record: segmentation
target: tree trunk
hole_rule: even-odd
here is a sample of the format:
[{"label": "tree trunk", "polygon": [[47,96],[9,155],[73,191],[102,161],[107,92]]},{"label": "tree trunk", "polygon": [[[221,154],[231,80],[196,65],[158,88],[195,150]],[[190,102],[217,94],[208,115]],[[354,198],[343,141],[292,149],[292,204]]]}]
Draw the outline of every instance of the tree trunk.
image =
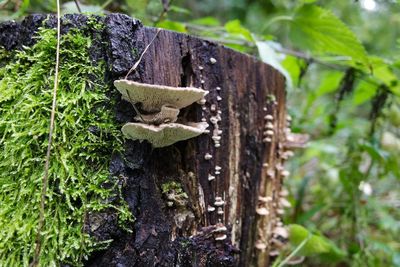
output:
[{"label": "tree trunk", "polygon": [[[88,266],[268,266],[271,256],[276,255],[278,236],[287,237],[285,232],[280,232],[282,208],[282,178],[288,174],[283,168],[283,162],[286,157],[285,143],[287,124],[285,106],[284,78],[273,68],[248,55],[242,54],[217,44],[194,37],[162,29],[149,48],[135,72],[128,79],[144,83],[180,87],[191,86],[207,90],[206,103],[202,105],[195,103],[182,111],[183,116],[190,121],[198,122],[204,119],[209,123],[210,133],[163,148],[152,148],[150,143],[126,140],[124,154],[115,156],[110,167],[111,174],[119,176],[123,182],[123,195],[136,219],[131,233],[116,231],[110,226],[100,228],[95,236],[110,236],[114,240],[106,250],[96,252],[87,262]],[[109,67],[106,77],[111,80],[123,78],[139,57],[156,33],[156,29],[142,26],[139,21],[120,14],[114,14],[98,19],[105,22],[105,28],[101,32],[103,42],[93,43],[93,59],[105,59]],[[10,22],[0,25],[0,44],[8,49],[15,49],[33,42],[31,37],[44,20],[45,16],[34,15],[27,18],[21,23]],[[131,121],[135,112],[129,103],[119,99],[115,108],[110,110],[116,114],[116,123],[121,124]],[[70,15],[63,18],[63,32],[87,22],[84,15]],[[220,147],[212,138],[214,130],[220,130]],[[55,21],[53,17],[45,23],[53,28]],[[220,197],[225,204],[215,203]]]}]

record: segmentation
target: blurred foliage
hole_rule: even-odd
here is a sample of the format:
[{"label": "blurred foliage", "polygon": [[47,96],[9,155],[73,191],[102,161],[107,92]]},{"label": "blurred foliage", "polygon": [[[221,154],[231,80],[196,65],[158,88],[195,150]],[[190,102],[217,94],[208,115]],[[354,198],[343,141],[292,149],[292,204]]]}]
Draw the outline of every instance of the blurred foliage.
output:
[{"label": "blurred foliage", "polygon": [[[168,0],[101,0],[87,0],[80,3],[82,11],[97,12],[122,12],[141,19],[145,24],[192,34],[222,43],[236,50],[253,54],[273,66],[285,75],[288,83],[288,109],[293,118],[292,131],[311,134],[311,141],[306,149],[297,152],[295,157],[288,164],[293,174],[286,182],[293,208],[287,211],[285,223],[297,226],[297,234],[291,237],[291,244],[285,253],[290,254],[305,238],[304,234],[311,237],[299,252],[307,256],[303,266],[400,266],[400,182],[399,158],[400,154],[400,85],[398,79],[400,72],[400,6],[396,0],[363,0],[345,1],[323,0]],[[15,19],[33,12],[54,12],[54,1],[22,0],[4,0],[0,3],[2,20]],[[65,2],[63,12],[77,12],[75,2]],[[325,257],[322,250],[340,254],[340,257]]]}]

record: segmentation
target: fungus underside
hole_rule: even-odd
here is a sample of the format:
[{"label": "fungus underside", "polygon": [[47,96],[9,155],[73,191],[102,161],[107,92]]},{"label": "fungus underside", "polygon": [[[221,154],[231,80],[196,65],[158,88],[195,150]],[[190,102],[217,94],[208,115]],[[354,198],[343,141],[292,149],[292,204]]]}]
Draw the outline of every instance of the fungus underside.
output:
[{"label": "fungus underside", "polygon": [[[122,150],[122,135],[118,126],[113,121],[113,114],[110,110],[111,100],[107,98],[106,93],[114,90],[104,81],[105,63],[101,61],[92,66],[88,51],[93,41],[78,29],[73,29],[61,37],[59,89],[57,104],[56,122],[49,173],[49,184],[45,209],[45,220],[41,242],[42,248],[39,262],[39,266],[57,266],[63,263],[79,266],[91,251],[107,246],[108,241],[99,242],[84,232],[85,217],[90,213],[108,209],[117,209],[120,222],[133,221],[132,216],[126,204],[119,196],[113,202],[109,200],[119,194],[116,177],[110,177],[109,165],[112,154]],[[54,74],[56,39],[56,31],[52,29],[40,29],[37,35],[37,42],[33,46],[19,51],[7,52],[0,47],[0,223],[0,266],[27,266],[32,260],[38,221],[41,186],[47,141]]]}]

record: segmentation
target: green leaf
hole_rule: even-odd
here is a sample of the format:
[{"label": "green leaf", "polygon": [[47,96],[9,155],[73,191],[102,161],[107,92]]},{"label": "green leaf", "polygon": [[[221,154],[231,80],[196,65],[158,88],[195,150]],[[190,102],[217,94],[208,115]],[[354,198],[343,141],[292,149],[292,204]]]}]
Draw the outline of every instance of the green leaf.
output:
[{"label": "green leaf", "polygon": [[210,26],[217,26],[221,25],[220,21],[217,19],[213,17],[207,16],[209,17],[205,17],[197,19],[190,21],[191,23],[199,25]]},{"label": "green leaf", "polygon": [[339,19],[330,11],[314,5],[305,5],[298,9],[294,17],[291,21],[290,36],[293,44],[297,44],[304,49],[308,49],[317,54],[324,55],[330,54],[344,56],[348,56],[352,64],[356,63],[360,63],[369,68],[369,62],[367,54],[363,46],[351,30]]},{"label": "green leaf", "polygon": [[373,69],[373,74],[372,76],[382,83],[389,87],[390,91],[399,96],[400,96],[400,84],[397,77],[394,73],[393,71],[390,63],[383,59],[378,57],[370,57],[370,61]]},{"label": "green leaf", "polygon": [[324,72],[323,75],[320,85],[315,92],[317,97],[330,93],[334,91],[338,88],[341,81],[343,77],[343,72],[334,71],[330,71],[328,72]]},{"label": "green leaf", "polygon": [[256,43],[261,60],[266,63],[270,65],[280,72],[282,74],[283,74],[286,79],[286,85],[290,88],[294,87],[293,86],[292,79],[288,71],[282,66],[281,62],[284,58],[285,56],[277,52],[273,49],[273,46],[278,45],[280,45],[279,44],[269,41],[265,42],[257,41]]},{"label": "green leaf", "polygon": [[179,32],[186,33],[187,33],[187,31],[186,26],[182,23],[174,21],[166,20],[159,22],[156,26],[160,28],[162,28]]},{"label": "green leaf", "polygon": [[388,119],[393,126],[400,128],[400,106],[395,103],[393,103],[387,113],[387,115]]},{"label": "green leaf", "polygon": [[301,2],[300,0],[301,4],[308,4],[316,2],[316,0],[301,0]]},{"label": "green leaf", "polygon": [[293,224],[289,226],[290,237],[289,238],[290,242],[295,246],[297,246],[301,244],[310,234],[312,236],[311,237],[304,246],[301,250],[299,254],[306,256],[309,255],[321,253],[325,253],[329,251],[329,244],[319,236],[314,235],[307,230],[307,229],[302,226],[294,224]]},{"label": "green leaf", "polygon": [[294,246],[299,246],[304,240],[309,239],[306,243],[301,249],[297,255],[308,256],[317,254],[321,254],[325,258],[331,261],[335,261],[343,257],[345,253],[338,248],[335,244],[326,238],[319,235],[313,234],[301,225],[293,224],[289,226],[289,231],[290,235],[289,237],[290,243]]},{"label": "green leaf", "polygon": [[242,26],[239,20],[234,20],[227,22],[225,25],[225,30],[229,33],[233,35],[241,36],[242,37],[246,40],[250,42],[254,42],[251,32]]},{"label": "green leaf", "polygon": [[285,59],[281,62],[282,65],[290,75],[292,80],[293,85],[297,85],[299,84],[299,80],[302,69],[303,68],[305,67],[305,61],[294,56],[286,55]]},{"label": "green leaf", "polygon": [[171,7],[170,5],[169,11],[171,11],[177,13],[190,15],[191,14],[190,10],[174,5],[172,5]]},{"label": "green leaf", "polygon": [[354,91],[353,98],[353,104],[357,106],[362,104],[371,99],[376,93],[378,87],[373,82],[370,78],[366,80],[360,80],[356,87]]}]

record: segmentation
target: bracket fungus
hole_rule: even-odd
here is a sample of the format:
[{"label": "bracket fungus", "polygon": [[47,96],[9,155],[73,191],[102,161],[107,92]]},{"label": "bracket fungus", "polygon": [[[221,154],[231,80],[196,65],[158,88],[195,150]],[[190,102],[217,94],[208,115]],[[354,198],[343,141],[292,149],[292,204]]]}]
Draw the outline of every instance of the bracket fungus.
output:
[{"label": "bracket fungus", "polygon": [[114,81],[114,84],[117,89],[122,95],[124,100],[135,103],[142,103],[142,109],[148,112],[159,112],[164,104],[178,109],[183,108],[192,104],[193,103],[202,99],[208,94],[208,91],[202,89],[191,87],[176,87],[141,83],[123,79]]},{"label": "bracket fungus", "polygon": [[130,102],[134,105],[141,102],[141,109],[150,114],[145,115],[139,114],[135,119],[140,122],[131,122],[126,124],[122,127],[122,131],[126,138],[143,141],[146,140],[151,143],[154,147],[163,147],[171,145],[179,141],[190,139],[206,132],[209,123],[203,122],[195,123],[191,122],[186,124],[176,123],[181,108],[188,106],[199,100],[203,100],[208,93],[208,91],[202,89],[190,87],[175,87],[142,83],[137,82],[124,79],[114,81],[114,85],[121,94],[124,99]]},{"label": "bracket fungus", "polygon": [[193,123],[189,125],[185,125],[177,123],[162,124],[158,126],[141,123],[128,123],[123,126],[122,129],[123,134],[128,138],[134,140],[139,140],[141,141],[146,140],[150,142],[154,147],[163,147],[171,145],[176,142],[189,139],[197,136],[203,133],[208,126],[208,124],[203,122],[198,123]]}]

